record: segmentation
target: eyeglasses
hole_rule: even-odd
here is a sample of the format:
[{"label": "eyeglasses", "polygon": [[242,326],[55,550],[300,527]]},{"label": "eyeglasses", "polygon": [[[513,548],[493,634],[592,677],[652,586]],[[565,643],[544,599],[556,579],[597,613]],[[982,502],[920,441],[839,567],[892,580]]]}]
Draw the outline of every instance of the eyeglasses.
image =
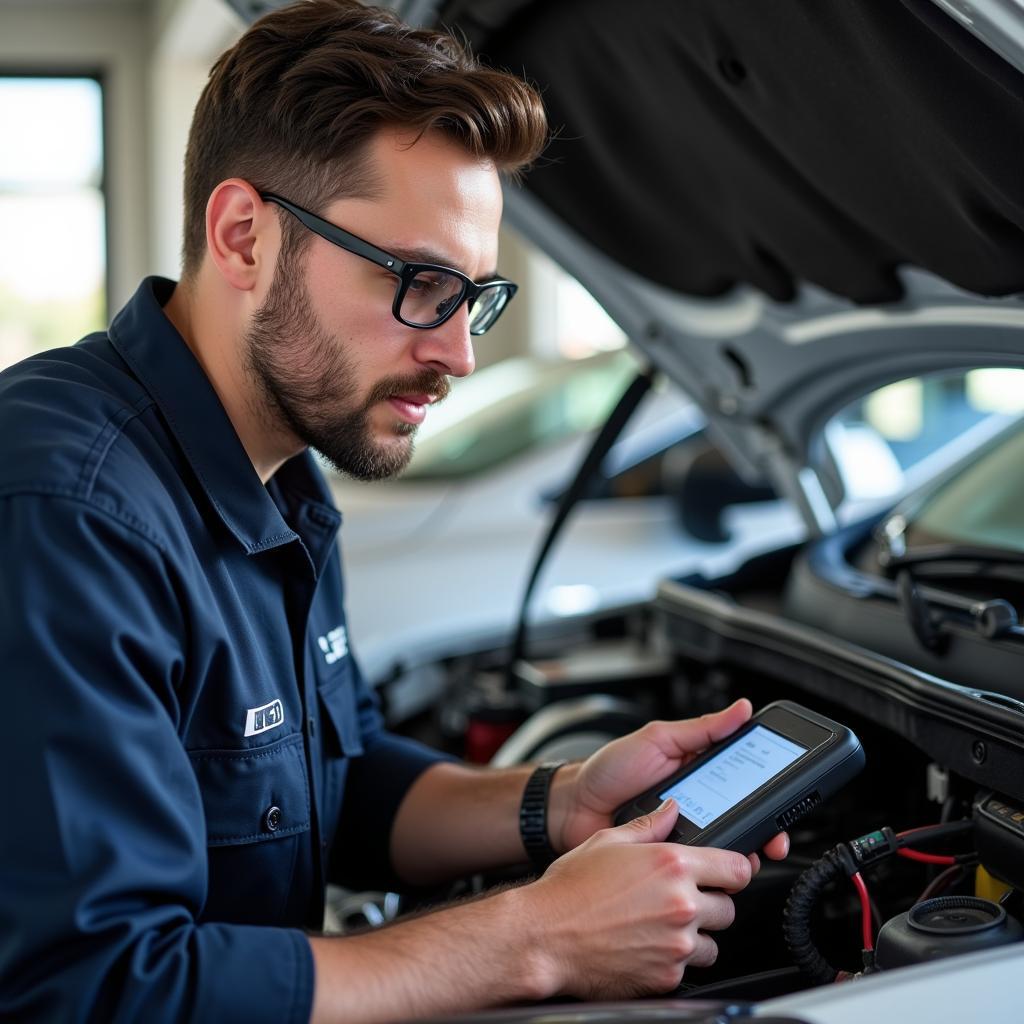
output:
[{"label": "eyeglasses", "polygon": [[464,302],[468,304],[470,335],[481,336],[494,324],[519,287],[508,280],[493,280],[477,284],[458,270],[429,263],[406,262],[274,193],[259,193],[262,200],[276,204],[298,219],[304,226],[326,240],[387,270],[399,278],[391,311],[398,321],[410,327],[428,329],[440,326],[453,316]]}]

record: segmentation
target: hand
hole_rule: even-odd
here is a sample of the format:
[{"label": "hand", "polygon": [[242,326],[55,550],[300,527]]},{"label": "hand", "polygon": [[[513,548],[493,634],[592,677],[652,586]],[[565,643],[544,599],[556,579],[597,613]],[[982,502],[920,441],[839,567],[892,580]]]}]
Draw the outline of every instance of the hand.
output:
[{"label": "hand", "polygon": [[527,906],[528,927],[544,967],[545,984],[539,989],[547,995],[570,994],[585,999],[625,998],[670,990],[678,986],[687,965],[708,966],[717,958],[717,944],[704,931],[728,928],[735,916],[730,895],[746,886],[753,874],[749,859],[735,852],[665,843],[678,815],[676,803],[669,799],[657,810],[617,828],[601,830],[553,864],[541,878],[518,891]]},{"label": "hand", "polygon": [[[557,850],[572,850],[597,831],[612,826],[612,816],[619,806],[677,771],[705,749],[734,732],[752,716],[752,705],[742,698],[722,711],[693,719],[671,722],[653,721],[631,734],[611,742],[594,754],[573,773],[564,767],[559,774],[565,774],[561,787],[553,788],[550,811],[550,834]],[[770,859],[782,859],[788,854],[789,842],[786,833],[779,833],[765,846],[764,851]],[[760,867],[757,856],[750,855],[754,872]]]}]

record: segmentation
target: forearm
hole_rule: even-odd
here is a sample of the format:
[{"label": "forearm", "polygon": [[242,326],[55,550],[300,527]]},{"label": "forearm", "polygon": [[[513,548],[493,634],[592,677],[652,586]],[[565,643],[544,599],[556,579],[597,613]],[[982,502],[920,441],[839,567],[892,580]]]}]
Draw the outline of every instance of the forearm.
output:
[{"label": "forearm", "polygon": [[[519,809],[526,782],[535,766],[525,765],[507,769],[478,768],[446,763],[432,767],[415,782],[402,802],[392,830],[391,843],[392,862],[399,876],[412,884],[429,884],[480,871],[521,863],[528,859],[519,834]],[[553,777],[549,803],[549,836],[556,850],[563,853],[560,824],[566,816],[572,784],[580,767],[576,764],[563,766]]]},{"label": "forearm", "polygon": [[344,1021],[348,1024],[368,1024],[458,1013],[505,1003],[546,998],[557,989],[557,981],[537,948],[536,937],[530,932],[530,916],[523,908],[522,890],[511,889],[495,895],[407,920],[373,932],[343,938],[311,937],[316,976],[312,1024]]}]

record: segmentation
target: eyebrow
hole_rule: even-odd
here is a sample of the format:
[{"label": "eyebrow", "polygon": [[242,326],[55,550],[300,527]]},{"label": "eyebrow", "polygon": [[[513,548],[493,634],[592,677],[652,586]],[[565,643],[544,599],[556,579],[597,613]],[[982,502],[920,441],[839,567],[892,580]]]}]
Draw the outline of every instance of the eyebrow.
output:
[{"label": "eyebrow", "polygon": [[[464,269],[444,254],[425,248],[411,248],[385,245],[380,247],[406,262],[434,264],[466,273]],[[488,273],[477,279],[478,283],[483,283],[500,277],[496,267]]]}]

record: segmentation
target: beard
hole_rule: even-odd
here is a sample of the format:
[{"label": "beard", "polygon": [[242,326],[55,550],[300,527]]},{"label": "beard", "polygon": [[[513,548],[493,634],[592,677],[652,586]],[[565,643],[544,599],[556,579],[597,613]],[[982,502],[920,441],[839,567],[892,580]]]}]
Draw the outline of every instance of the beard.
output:
[{"label": "beard", "polygon": [[374,384],[364,398],[360,397],[354,363],[341,340],[327,331],[316,315],[299,270],[290,259],[279,264],[266,301],[255,314],[244,341],[246,370],[257,384],[261,399],[259,414],[274,429],[286,428],[319,454],[337,471],[362,481],[385,479],[401,472],[411,459],[416,425],[397,419],[391,424],[389,437],[377,439],[369,415],[374,406],[401,394],[431,394],[442,400],[450,391],[446,377],[429,369],[413,375],[385,377]]}]

